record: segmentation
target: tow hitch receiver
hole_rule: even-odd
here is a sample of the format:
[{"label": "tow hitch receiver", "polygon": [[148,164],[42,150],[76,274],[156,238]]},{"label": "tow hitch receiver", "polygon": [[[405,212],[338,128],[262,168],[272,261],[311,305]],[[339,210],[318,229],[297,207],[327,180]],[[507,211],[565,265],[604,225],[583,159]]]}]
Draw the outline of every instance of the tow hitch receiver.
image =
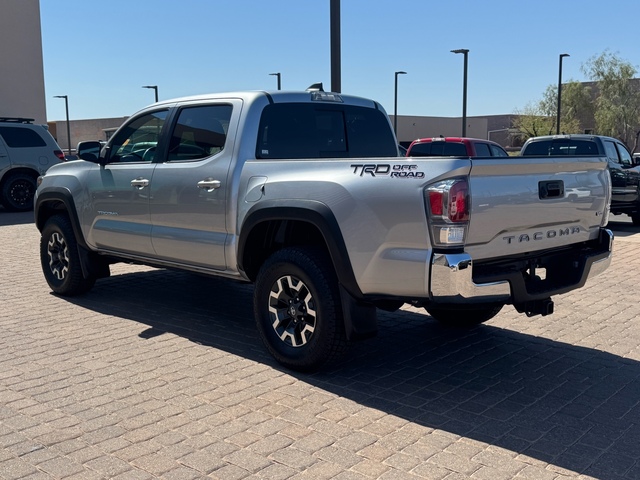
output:
[{"label": "tow hitch receiver", "polygon": [[529,317],[540,315],[544,316],[552,314],[554,311],[554,304],[550,297],[545,299],[532,301],[518,304],[514,304],[514,306],[519,313],[525,313]]}]

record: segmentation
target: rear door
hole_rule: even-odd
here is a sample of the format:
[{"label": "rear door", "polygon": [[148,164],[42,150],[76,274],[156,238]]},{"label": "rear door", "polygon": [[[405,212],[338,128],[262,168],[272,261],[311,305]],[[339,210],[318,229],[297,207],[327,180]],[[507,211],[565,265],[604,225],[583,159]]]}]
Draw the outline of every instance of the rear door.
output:
[{"label": "rear door", "polygon": [[152,228],[152,244],[157,257],[163,260],[203,268],[226,269],[225,248],[227,237],[227,227],[226,223],[227,201],[231,184],[229,177],[233,143],[242,104],[238,98],[208,103],[182,106],[177,112],[171,129],[166,157],[155,168],[150,193],[150,209]]}]

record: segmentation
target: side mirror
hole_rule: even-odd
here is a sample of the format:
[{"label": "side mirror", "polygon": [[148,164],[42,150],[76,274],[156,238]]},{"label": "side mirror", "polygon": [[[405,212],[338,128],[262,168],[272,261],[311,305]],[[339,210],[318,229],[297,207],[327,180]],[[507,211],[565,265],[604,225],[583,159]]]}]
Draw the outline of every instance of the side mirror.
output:
[{"label": "side mirror", "polygon": [[103,145],[100,141],[85,141],[78,143],[76,151],[79,158],[84,160],[96,163],[99,158],[101,149]]}]

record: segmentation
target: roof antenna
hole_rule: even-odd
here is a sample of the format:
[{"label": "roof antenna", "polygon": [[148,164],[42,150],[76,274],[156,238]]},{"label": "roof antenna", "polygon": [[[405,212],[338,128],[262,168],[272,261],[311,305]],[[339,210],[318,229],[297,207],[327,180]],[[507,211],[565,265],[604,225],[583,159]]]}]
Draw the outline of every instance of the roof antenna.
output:
[{"label": "roof antenna", "polygon": [[322,82],[318,82],[311,85],[305,90],[308,91],[317,91],[324,92],[323,86]]}]

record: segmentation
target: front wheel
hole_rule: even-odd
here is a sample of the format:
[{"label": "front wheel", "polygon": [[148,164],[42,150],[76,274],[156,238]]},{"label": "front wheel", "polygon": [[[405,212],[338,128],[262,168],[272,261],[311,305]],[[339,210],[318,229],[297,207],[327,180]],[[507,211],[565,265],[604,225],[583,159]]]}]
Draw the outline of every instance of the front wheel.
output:
[{"label": "front wheel", "polygon": [[632,222],[634,226],[640,226],[640,214],[632,214],[631,216]]},{"label": "front wheel", "polygon": [[316,370],[324,364],[338,359],[346,350],[348,343],[346,338],[337,278],[331,267],[331,261],[322,250],[301,247],[283,249],[273,254],[261,268],[256,281],[254,297],[254,311],[258,332],[266,347],[278,362],[291,369],[302,371]]},{"label": "front wheel", "polygon": [[485,322],[496,316],[500,311],[504,305],[492,303],[490,304],[464,305],[434,305],[425,308],[432,317],[444,325],[461,328],[469,328]]},{"label": "front wheel", "polygon": [[36,189],[36,181],[33,176],[25,173],[14,173],[8,175],[2,185],[1,200],[4,207],[10,211],[27,211],[33,209],[34,196]]},{"label": "front wheel", "polygon": [[65,296],[73,296],[87,292],[92,288],[96,280],[96,276],[91,273],[87,279],[83,274],[76,239],[69,219],[63,215],[54,215],[47,221],[42,231],[40,246],[41,265],[46,280],[53,292]]}]

